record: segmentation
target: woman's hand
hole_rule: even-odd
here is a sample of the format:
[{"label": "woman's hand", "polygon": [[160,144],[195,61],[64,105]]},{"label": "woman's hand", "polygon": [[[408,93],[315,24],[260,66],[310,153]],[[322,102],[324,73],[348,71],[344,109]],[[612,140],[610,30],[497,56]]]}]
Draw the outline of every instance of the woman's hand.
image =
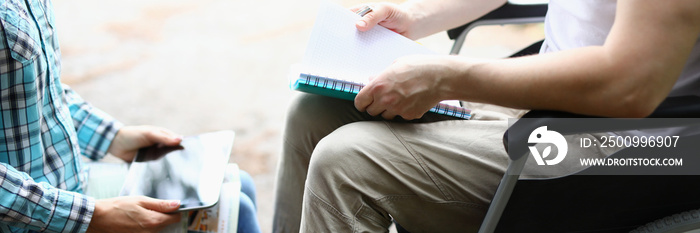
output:
[{"label": "woman's hand", "polygon": [[109,153],[127,162],[131,162],[134,158],[138,149],[156,144],[162,144],[168,146],[173,146],[177,145],[181,142],[182,137],[164,128],[152,126],[125,126],[120,129],[115,137],[108,150]]},{"label": "woman's hand", "polygon": [[158,232],[169,225],[179,222],[181,218],[181,214],[177,211],[180,205],[179,201],[161,200],[140,196],[127,196],[116,198],[97,200],[95,204],[95,209],[90,223],[87,230],[88,233],[97,232],[106,233],[130,232],[128,233],[142,232],[147,233],[154,232]]}]

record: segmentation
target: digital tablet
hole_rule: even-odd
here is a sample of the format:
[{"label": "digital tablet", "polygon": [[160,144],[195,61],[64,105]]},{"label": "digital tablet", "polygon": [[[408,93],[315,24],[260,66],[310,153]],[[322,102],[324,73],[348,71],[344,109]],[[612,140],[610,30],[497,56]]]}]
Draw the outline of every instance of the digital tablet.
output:
[{"label": "digital tablet", "polygon": [[184,136],[180,145],[172,147],[158,145],[140,149],[132,163],[119,196],[146,196],[158,199],[169,200],[181,200],[180,211],[208,208],[217,203],[226,168],[230,155],[235,134],[233,131],[220,131],[193,136]]}]

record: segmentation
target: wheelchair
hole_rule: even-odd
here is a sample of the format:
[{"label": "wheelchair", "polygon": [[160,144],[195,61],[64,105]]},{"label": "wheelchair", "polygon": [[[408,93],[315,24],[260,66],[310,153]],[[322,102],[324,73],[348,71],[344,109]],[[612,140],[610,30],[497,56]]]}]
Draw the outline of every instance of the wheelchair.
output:
[{"label": "wheelchair", "polygon": [[[699,125],[700,119],[700,97],[696,96],[668,97],[648,118],[689,118],[686,120],[665,121],[651,126],[643,126],[623,120],[618,124],[589,127],[573,126],[565,122],[565,118],[591,118],[586,116],[562,112],[534,110],[522,117],[535,120],[519,121],[510,127],[504,138],[504,145],[509,154],[510,160],[508,168],[498,187],[479,232],[663,232],[685,232],[700,228],[700,175],[571,175],[547,179],[521,179],[520,173],[528,156],[527,145],[528,136],[535,129],[544,125],[554,128],[561,134],[568,134],[623,131],[640,129],[644,127],[673,127],[693,125]],[[451,54],[458,54],[469,31],[477,26],[531,23],[542,22],[547,11],[547,3],[529,4],[518,4],[509,2],[475,21],[448,31],[448,35],[454,42]],[[512,56],[519,56],[539,53],[540,41],[524,49]],[[691,136],[684,140],[692,142],[700,142],[700,131],[699,135]],[[409,232],[404,229],[397,223],[397,232]],[[623,150],[612,155],[622,154]],[[593,171],[587,171],[591,174],[598,174]],[[508,145],[523,145],[516,147]]]}]

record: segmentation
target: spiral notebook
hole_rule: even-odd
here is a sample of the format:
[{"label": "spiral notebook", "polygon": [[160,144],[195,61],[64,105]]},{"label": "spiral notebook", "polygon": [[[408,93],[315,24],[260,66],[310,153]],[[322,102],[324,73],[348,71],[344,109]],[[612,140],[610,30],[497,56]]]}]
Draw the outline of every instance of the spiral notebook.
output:
[{"label": "spiral notebook", "polygon": [[[302,63],[292,67],[290,74],[290,85],[292,89],[304,92],[349,100],[354,100],[355,96],[369,80],[369,78],[378,74],[390,65],[399,57],[416,54],[436,54],[414,41],[383,27],[379,26],[365,32],[361,32],[356,29],[355,24],[360,16],[341,6],[327,1],[322,1]],[[460,106],[459,101],[444,101],[432,108],[430,112],[466,119],[471,117],[471,111]]]}]

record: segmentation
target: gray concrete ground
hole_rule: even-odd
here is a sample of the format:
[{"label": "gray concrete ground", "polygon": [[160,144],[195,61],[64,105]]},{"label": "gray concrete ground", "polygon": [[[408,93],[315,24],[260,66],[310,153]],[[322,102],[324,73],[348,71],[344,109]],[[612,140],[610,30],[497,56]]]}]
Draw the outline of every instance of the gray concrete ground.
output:
[{"label": "gray concrete ground", "polygon": [[[301,61],[320,0],[283,1],[273,0],[242,1],[238,0],[55,0],[54,4],[63,60],[62,82],[69,84],[88,101],[129,125],[145,124],[162,126],[184,135],[227,129],[235,130],[237,135],[231,160],[253,175],[258,190],[259,218],[264,232],[270,232],[275,168],[280,151],[284,114],[289,101],[296,93],[289,90],[287,80],[288,66]],[[470,45],[464,49],[469,54],[486,54],[490,57],[501,56],[532,40],[522,37],[541,37],[541,28],[536,27],[494,28],[481,30],[468,39]],[[450,45],[446,35],[442,33],[420,41],[437,52],[448,53]],[[350,6],[364,2],[361,0],[341,0],[340,4]],[[500,36],[489,36],[499,30]]]}]

